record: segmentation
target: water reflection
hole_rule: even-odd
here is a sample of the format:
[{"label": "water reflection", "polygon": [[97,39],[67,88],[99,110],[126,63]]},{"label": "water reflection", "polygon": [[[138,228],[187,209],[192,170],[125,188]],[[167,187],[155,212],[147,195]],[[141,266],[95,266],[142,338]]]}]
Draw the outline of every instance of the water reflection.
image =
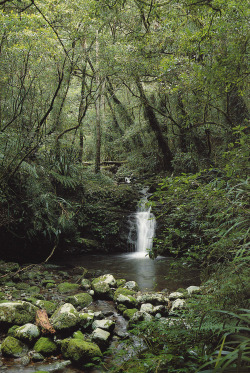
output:
[{"label": "water reflection", "polygon": [[152,290],[159,291],[166,289],[170,291],[174,291],[181,287],[186,287],[192,285],[199,285],[199,274],[197,270],[187,268],[184,264],[179,266],[177,270],[172,268],[171,264],[174,259],[163,257],[159,257],[154,260],[149,259],[144,253],[135,252],[133,253],[126,253],[114,255],[85,255],[74,257],[70,257],[57,263],[66,266],[82,266],[93,272],[94,270],[96,276],[109,273],[114,275],[117,278],[124,278],[128,281],[133,280],[138,283],[140,290]]}]

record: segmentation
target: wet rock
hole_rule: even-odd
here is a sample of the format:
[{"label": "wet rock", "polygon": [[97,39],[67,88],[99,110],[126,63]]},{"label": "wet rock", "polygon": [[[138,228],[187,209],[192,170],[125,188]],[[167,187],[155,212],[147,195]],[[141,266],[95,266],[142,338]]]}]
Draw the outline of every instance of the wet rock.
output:
[{"label": "wet rock", "polygon": [[133,316],[138,310],[135,308],[131,309],[126,309],[123,313],[123,317],[126,319],[131,319]]},{"label": "wet rock", "polygon": [[116,280],[117,284],[117,287],[123,287],[127,281],[124,279],[118,279]]},{"label": "wet rock", "polygon": [[13,337],[9,336],[5,338],[1,345],[1,349],[3,356],[9,357],[13,357],[15,358],[24,356],[27,352],[28,351],[28,347],[22,342],[15,338]]},{"label": "wet rock", "polygon": [[141,321],[152,321],[153,318],[152,315],[149,314],[145,312],[139,311],[137,311],[132,317],[129,321],[129,326],[132,326],[130,325],[135,324]]},{"label": "wet rock", "polygon": [[116,285],[116,281],[113,275],[109,274],[105,275],[99,277],[94,280],[94,281],[96,280],[104,282],[110,286],[111,287],[117,286]]},{"label": "wet rock", "polygon": [[80,285],[72,283],[66,282],[62,283],[58,285],[58,290],[59,292],[64,294],[65,293],[72,293],[78,290],[80,286]]},{"label": "wet rock", "polygon": [[34,350],[38,353],[42,354],[44,356],[49,356],[55,354],[57,350],[57,347],[55,343],[49,338],[45,337],[41,337],[36,343],[34,346]]},{"label": "wet rock", "polygon": [[49,301],[41,300],[36,300],[35,305],[42,309],[45,309],[48,315],[51,316],[55,311],[57,307],[57,304],[53,302]]},{"label": "wet rock", "polygon": [[43,355],[37,352],[33,351],[32,350],[29,354],[30,357],[33,362],[37,362],[42,361],[45,359]]},{"label": "wet rock", "polygon": [[78,306],[82,308],[86,307],[92,303],[93,299],[91,295],[87,293],[81,293],[70,296],[66,299],[67,302],[72,304],[72,305],[76,307]]},{"label": "wet rock", "polygon": [[96,328],[91,335],[91,340],[94,342],[102,349],[106,348],[108,345],[111,334],[107,331],[100,328]]},{"label": "wet rock", "polygon": [[67,339],[62,341],[62,346],[61,346],[63,357],[71,360],[73,364],[77,365],[82,367],[82,365],[95,362],[96,358],[101,357],[102,355],[100,348],[95,343],[89,342],[84,341],[79,339]]},{"label": "wet rock", "polygon": [[36,312],[38,308],[31,304],[31,303],[23,301],[14,301],[16,302],[12,302],[0,303],[0,325],[6,326],[10,324],[17,325],[23,325],[29,323],[33,323],[35,322],[35,318]]},{"label": "wet rock", "polygon": [[16,329],[14,333],[14,337],[17,338],[26,343],[31,343],[38,339],[40,335],[40,331],[38,327],[36,325],[29,323],[28,323]]},{"label": "wet rock", "polygon": [[84,278],[84,279],[81,280],[81,287],[85,290],[89,290],[91,288],[91,284],[90,280]]},{"label": "wet rock", "polygon": [[116,320],[114,331],[113,331],[116,336],[123,339],[128,337],[129,335],[128,330],[127,332],[127,327],[128,323],[127,320],[123,319],[125,318],[121,316],[118,316]]},{"label": "wet rock", "polygon": [[95,320],[92,325],[92,329],[94,329],[94,330],[98,328],[103,329],[108,331],[112,331],[113,330],[115,326],[115,322],[111,320],[107,319],[103,319],[101,320]]},{"label": "wet rock", "polygon": [[113,292],[108,283],[104,281],[99,277],[99,278],[94,279],[92,282],[92,288],[94,291],[96,296],[101,299],[113,299]]},{"label": "wet rock", "polygon": [[130,281],[126,282],[123,286],[124,288],[134,291],[138,291],[139,289],[139,288],[138,284],[134,281]]},{"label": "wet rock", "polygon": [[117,299],[120,294],[127,296],[128,295],[134,296],[135,292],[136,291],[131,290],[121,287],[117,289],[114,294],[114,300],[118,300]]},{"label": "wet rock", "polygon": [[169,298],[164,295],[165,294],[159,293],[146,293],[137,296],[137,301],[142,304],[143,303],[150,303],[154,305],[167,305],[169,302]]},{"label": "wet rock", "polygon": [[21,359],[21,363],[23,366],[27,366],[29,364],[31,360],[29,356],[27,354],[25,357],[24,355]]},{"label": "wet rock", "polygon": [[50,320],[52,324],[56,331],[66,331],[76,327],[80,322],[80,318],[78,313],[72,304],[68,303],[65,303],[55,311]]},{"label": "wet rock", "polygon": [[130,295],[126,295],[120,294],[117,298],[117,300],[116,298],[117,303],[121,303],[128,307],[135,307],[137,304],[137,299]]},{"label": "wet rock", "polygon": [[78,339],[85,340],[85,337],[83,333],[79,330],[75,332],[74,331],[73,338]]},{"label": "wet rock", "polygon": [[79,315],[80,322],[80,326],[84,329],[88,329],[92,324],[94,320],[94,313],[82,312],[80,312]]}]

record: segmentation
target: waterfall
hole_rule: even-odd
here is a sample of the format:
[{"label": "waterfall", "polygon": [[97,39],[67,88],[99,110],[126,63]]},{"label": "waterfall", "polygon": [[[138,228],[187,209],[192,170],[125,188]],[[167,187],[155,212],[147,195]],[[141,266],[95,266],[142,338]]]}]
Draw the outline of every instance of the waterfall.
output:
[{"label": "waterfall", "polygon": [[156,221],[155,217],[153,213],[151,213],[151,207],[148,207],[147,204],[149,195],[148,192],[148,188],[144,188],[141,192],[143,196],[139,203],[138,208],[136,213],[131,216],[129,221],[130,227],[129,233],[128,240],[130,247],[134,248],[136,252],[146,254],[147,250],[151,250],[153,246],[153,238],[155,233]]}]

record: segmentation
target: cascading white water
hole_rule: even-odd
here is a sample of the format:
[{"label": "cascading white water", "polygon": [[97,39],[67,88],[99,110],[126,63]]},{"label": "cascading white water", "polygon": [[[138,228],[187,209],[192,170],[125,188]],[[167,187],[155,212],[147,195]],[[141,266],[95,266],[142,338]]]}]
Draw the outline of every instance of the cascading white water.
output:
[{"label": "cascading white water", "polygon": [[[151,211],[151,207],[147,207],[148,198],[149,194],[148,193],[148,188],[145,188],[140,192],[144,195],[140,201],[137,212],[133,215],[133,219],[130,220],[130,228],[128,240],[129,244],[134,247],[137,253],[146,254],[148,250],[151,250],[153,246],[153,240],[155,232],[156,224],[156,220],[154,215]],[[135,230],[136,232],[136,240],[135,237]]]}]

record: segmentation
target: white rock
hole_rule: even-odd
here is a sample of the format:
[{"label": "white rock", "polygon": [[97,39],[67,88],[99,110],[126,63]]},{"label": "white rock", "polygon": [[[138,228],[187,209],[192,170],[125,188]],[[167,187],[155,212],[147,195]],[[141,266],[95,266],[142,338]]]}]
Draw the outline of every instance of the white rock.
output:
[{"label": "white rock", "polygon": [[14,337],[15,337],[25,342],[32,342],[37,339],[40,335],[40,331],[38,327],[36,325],[29,323],[20,327],[15,330]]},{"label": "white rock", "polygon": [[134,281],[129,281],[125,283],[123,287],[128,289],[131,290],[138,291],[139,289],[138,284]]},{"label": "white rock", "polygon": [[196,286],[190,286],[186,289],[189,295],[191,295],[193,293],[199,293],[201,289],[200,287]]},{"label": "white rock", "polygon": [[177,292],[172,292],[174,293],[170,293],[169,298],[171,300],[178,299],[179,298],[183,298],[184,297],[183,293]]},{"label": "white rock", "polygon": [[111,334],[107,331],[100,328],[96,328],[91,335],[91,340],[95,342],[97,345],[101,346],[101,347],[106,345],[107,344]]},{"label": "white rock", "polygon": [[176,299],[172,304],[171,311],[170,309],[170,314],[173,313],[175,312],[173,311],[179,310],[185,308],[186,304],[186,301],[183,299]]},{"label": "white rock", "polygon": [[116,285],[116,281],[113,275],[109,274],[101,276],[100,275],[99,279],[104,282],[108,284],[110,286],[114,286]]},{"label": "white rock", "polygon": [[56,310],[52,316],[50,320],[53,326],[56,330],[64,330],[70,328],[75,327],[80,321],[79,313],[78,313],[73,305],[69,303],[65,303]]},{"label": "white rock", "polygon": [[141,305],[140,311],[142,312],[146,312],[150,314],[154,313],[153,312],[153,308],[154,309],[153,305],[149,303],[145,303]]},{"label": "white rock", "polygon": [[92,329],[94,329],[94,330],[98,328],[103,329],[109,331],[114,329],[115,325],[114,321],[107,319],[103,319],[101,320],[95,320],[92,325]]}]

